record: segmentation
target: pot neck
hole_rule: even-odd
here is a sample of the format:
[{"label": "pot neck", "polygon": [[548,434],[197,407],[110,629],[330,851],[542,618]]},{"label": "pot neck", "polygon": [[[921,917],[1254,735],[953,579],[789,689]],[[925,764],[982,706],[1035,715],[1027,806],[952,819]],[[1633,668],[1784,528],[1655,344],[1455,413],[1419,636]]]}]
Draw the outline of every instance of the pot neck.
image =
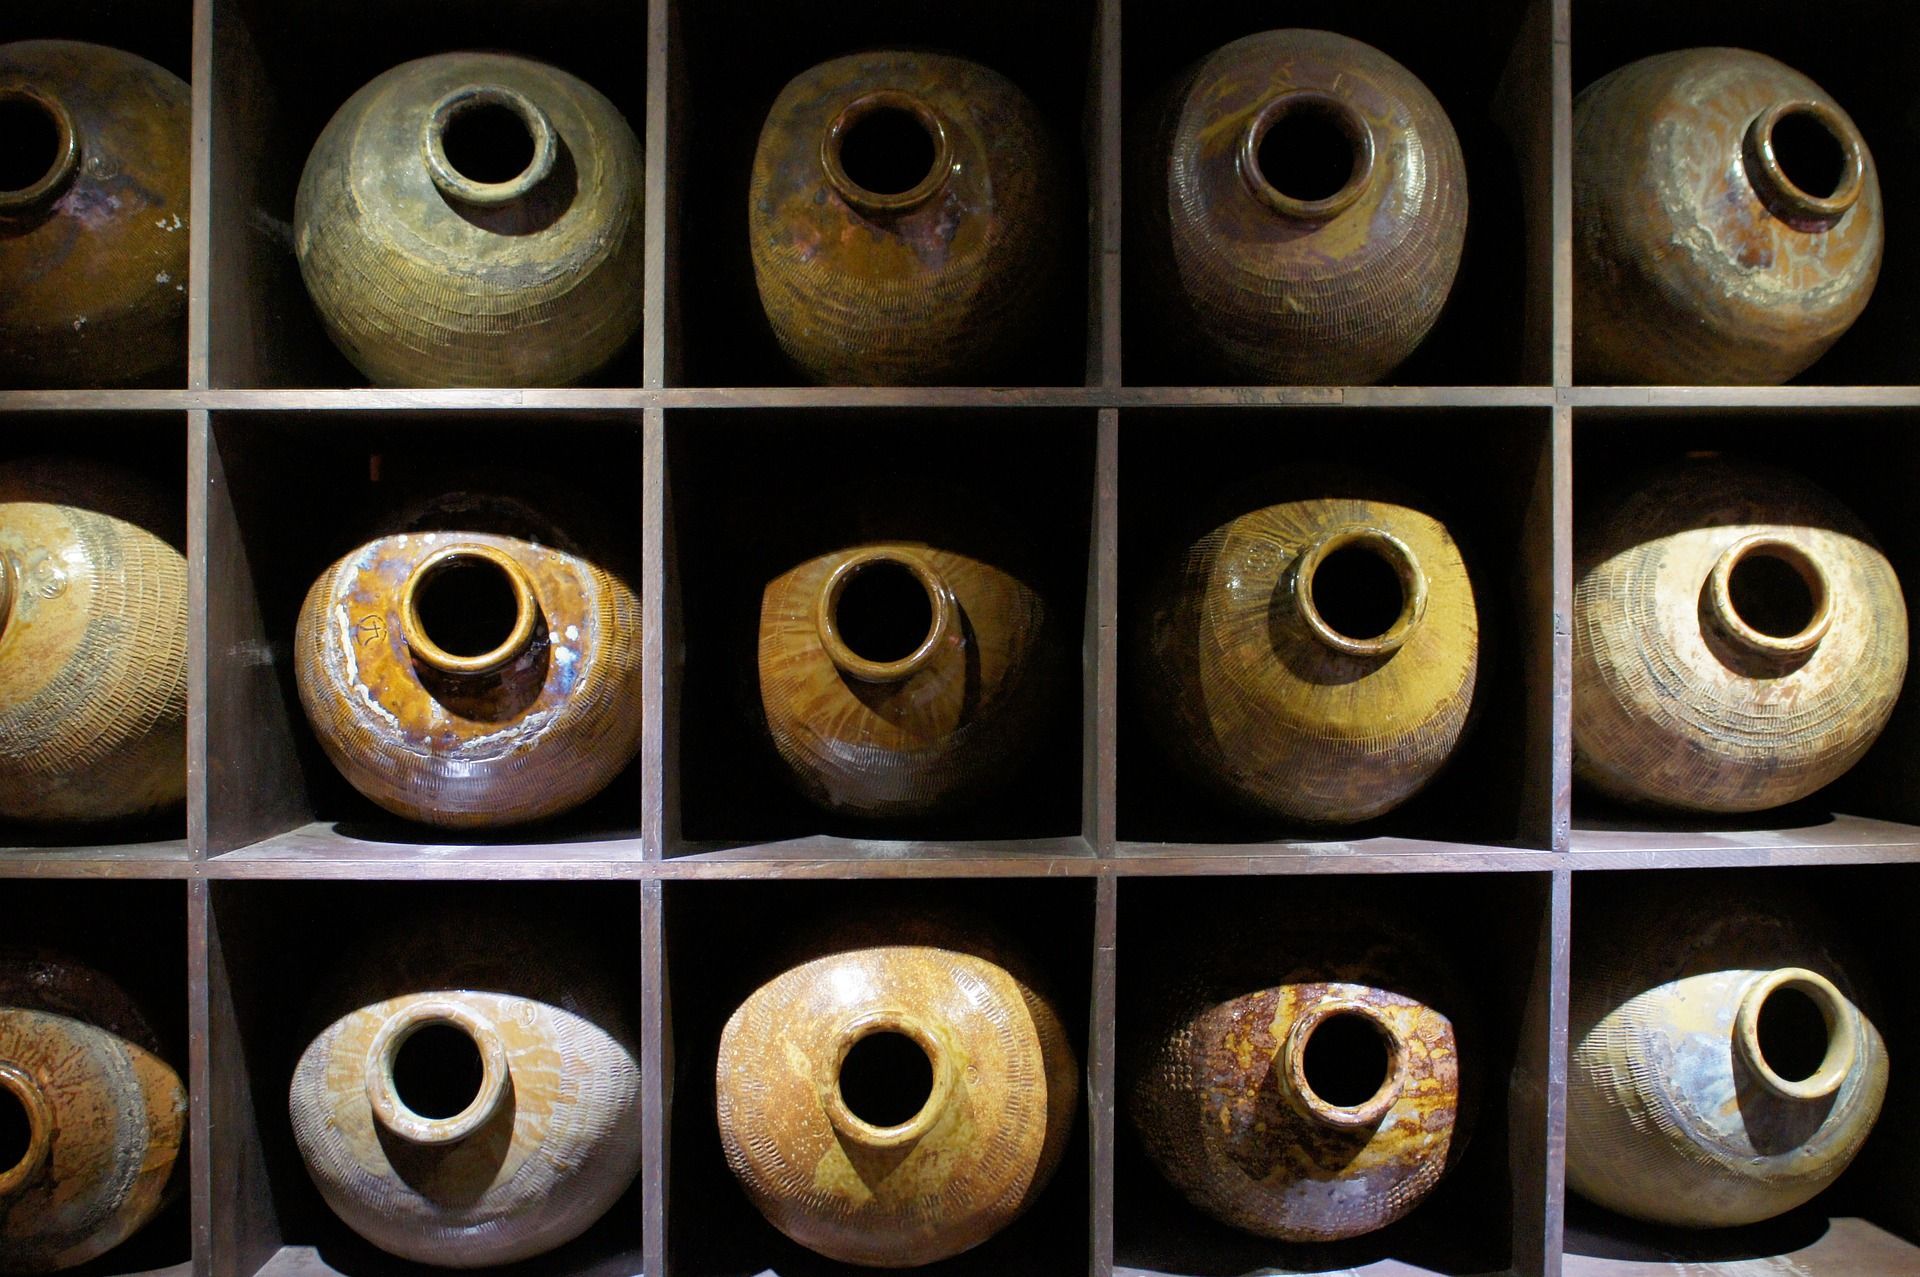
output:
[{"label": "pot neck", "polygon": [[[1399,1099],[1406,1084],[1407,1054],[1404,1043],[1392,1025],[1374,1007],[1355,999],[1331,998],[1298,1015],[1282,1047],[1281,1067],[1288,1098],[1298,1112],[1320,1125],[1337,1130],[1364,1130],[1378,1125]],[[1385,1055],[1385,1066],[1377,1089],[1365,1099],[1348,1106],[1329,1102],[1313,1085],[1308,1060],[1309,1047],[1315,1036],[1336,1021],[1362,1026],[1378,1036]]]},{"label": "pot neck", "polygon": [[1799,99],[1774,104],[1752,119],[1741,143],[1744,170],[1756,195],[1774,214],[1796,228],[1815,233],[1832,227],[1856,204],[1864,190],[1867,172],[1867,147],[1850,118],[1829,103]]},{"label": "pot neck", "polygon": [[[816,605],[816,630],[822,647],[835,666],[846,676],[866,683],[901,683],[929,666],[945,648],[962,643],[958,601],[948,583],[925,557],[902,548],[876,547],[853,551],[842,560],[822,586]],[[911,577],[925,597],[926,627],[924,634],[915,633],[910,650],[896,659],[876,659],[855,649],[864,640],[852,632],[847,612],[851,602],[862,612],[907,606],[906,598],[854,599],[851,592],[868,590],[888,575]],[[920,615],[917,608],[911,614],[916,621]]]},{"label": "pot neck", "polygon": [[[1805,968],[1783,968],[1766,973],[1750,987],[1740,1003],[1734,1027],[1733,1048],[1747,1068],[1771,1094],[1787,1100],[1803,1102],[1819,1101],[1837,1092],[1856,1067],[1862,1016],[1849,999],[1826,977]],[[1782,1075],[1768,1055],[1768,1044],[1762,1030],[1762,1014],[1769,1000],[1784,993],[1802,995],[1816,1006],[1825,1025],[1826,1044],[1819,1064],[1805,1078],[1793,1079]]]},{"label": "pot neck", "polygon": [[[1726,549],[1713,566],[1706,583],[1707,615],[1717,632],[1747,655],[1779,661],[1804,659],[1818,647],[1831,627],[1833,616],[1832,591],[1828,573],[1806,549],[1792,540],[1760,532],[1740,539]],[[1750,589],[1745,582],[1766,560],[1785,567],[1804,586],[1805,596],[1784,601],[1791,622],[1784,626],[1759,615],[1768,605],[1766,595],[1779,593],[1763,581]],[[1755,624],[1756,618],[1766,622],[1767,630]]]},{"label": "pot neck", "polygon": [[[7,129],[23,138],[36,137],[44,143],[23,167],[34,171],[23,172],[0,188],[0,222],[34,221],[45,216],[73,182],[83,158],[80,138],[71,114],[58,98],[33,85],[0,86],[0,117]],[[45,167],[38,163],[44,157]]]},{"label": "pot neck", "polygon": [[[402,584],[399,603],[402,636],[414,661],[446,679],[457,680],[487,677],[515,663],[534,646],[542,610],[531,577],[516,559],[494,546],[476,542],[445,545],[419,562]],[[430,610],[431,593],[455,572],[494,577],[488,587],[496,591],[503,589],[511,601],[512,618],[504,637],[492,649],[470,654],[455,654],[434,637],[433,625],[423,618],[423,608]]]},{"label": "pot neck", "polygon": [[1374,180],[1378,149],[1371,124],[1346,101],[1319,90],[1293,90],[1271,97],[1247,120],[1236,154],[1236,167],[1248,192],[1278,218],[1305,223],[1328,221],[1360,200]]},{"label": "pot neck", "polygon": [[0,1166],[0,1203],[19,1195],[31,1187],[50,1160],[55,1131],[54,1112],[42,1087],[23,1068],[0,1060],[0,1103],[17,1108],[17,1118],[24,1123],[24,1146],[10,1165]]},{"label": "pot neck", "polygon": [[[933,1130],[954,1101],[959,1075],[953,1051],[926,1021],[903,1009],[891,1008],[866,1012],[846,1022],[832,1035],[833,1049],[822,1057],[822,1065],[830,1063],[816,1079],[824,1112],[840,1139],[857,1148],[877,1153],[907,1149]],[[930,1075],[928,1093],[919,1110],[903,1121],[889,1126],[876,1125],[852,1111],[843,1089],[843,1071],[851,1052],[860,1042],[877,1034],[895,1034],[907,1039],[924,1054]]]},{"label": "pot neck", "polygon": [[[1401,539],[1382,529],[1353,525],[1329,532],[1298,555],[1284,585],[1291,590],[1294,614],[1314,640],[1335,653],[1362,659],[1384,658],[1401,648],[1423,621],[1428,597],[1428,579],[1411,549]],[[1387,606],[1393,586],[1398,585],[1398,609]],[[1351,632],[1373,628],[1373,634]]]},{"label": "pot neck", "polygon": [[[846,203],[867,216],[902,214],[927,203],[946,186],[955,167],[951,137],[945,120],[927,101],[911,93],[889,89],[858,96],[838,112],[820,138],[819,161],[825,179]],[[924,174],[894,190],[877,190],[864,183],[876,182],[872,173],[885,171],[890,160],[897,163],[901,157],[883,153],[895,146],[906,147],[917,131],[923,135],[931,154]],[[912,141],[913,151],[917,158],[919,142]]]},{"label": "pot neck", "polygon": [[[365,1092],[377,1127],[411,1144],[425,1147],[448,1146],[461,1142],[485,1127],[506,1105],[512,1093],[512,1080],[506,1049],[496,1026],[468,1007],[450,1000],[426,999],[411,1003],[389,1017],[376,1032],[365,1061]],[[478,1054],[482,1073],[473,1099],[459,1112],[443,1117],[429,1117],[416,1112],[400,1094],[395,1078],[396,1065],[403,1049],[418,1032],[433,1027],[447,1027],[468,1037]]]},{"label": "pot neck", "polygon": [[[428,114],[421,141],[422,154],[433,183],[451,201],[476,209],[496,209],[524,201],[552,176],[559,156],[560,142],[547,114],[526,95],[504,86],[471,84],[458,87],[441,98]],[[486,166],[495,161],[484,153],[494,146],[514,156],[523,148],[529,155],[520,171],[496,173]],[[475,135],[471,149],[461,139]]]},{"label": "pot neck", "polygon": [[15,609],[19,591],[19,569],[12,555],[0,551],[0,640],[4,639],[13,626]]}]

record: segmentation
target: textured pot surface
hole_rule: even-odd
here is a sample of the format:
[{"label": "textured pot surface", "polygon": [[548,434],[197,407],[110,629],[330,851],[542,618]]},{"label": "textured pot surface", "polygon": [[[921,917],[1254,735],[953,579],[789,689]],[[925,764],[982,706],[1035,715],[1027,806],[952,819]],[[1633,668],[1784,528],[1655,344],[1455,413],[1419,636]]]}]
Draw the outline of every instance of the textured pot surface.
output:
[{"label": "textured pot surface", "polygon": [[0,165],[0,386],[96,386],[148,380],[170,370],[184,374],[189,250],[190,89],[175,74],[118,49],[70,41],[39,40],[0,45],[0,135],[7,143]]},{"label": "textured pot surface", "polygon": [[804,72],[783,89],[763,126],[754,162],[749,198],[750,249],[762,303],[782,350],[805,375],[826,384],[944,384],[979,379],[1003,368],[1033,336],[1055,286],[1066,206],[1057,157],[1036,110],[1016,86],[994,71],[959,58],[919,52],[876,51],[834,59]]},{"label": "textured pot surface", "polygon": [[303,279],[331,338],[372,382],[389,386],[531,386],[568,384],[597,371],[624,347],[642,320],[642,161],[639,143],[619,111],[596,90],[561,70],[527,59],[491,53],[449,53],[405,63],[372,80],[341,107],[321,135],[303,171],[295,209],[295,244]]},{"label": "textured pot surface", "polygon": [[37,822],[80,822],[139,817],[182,802],[186,785],[187,569],[181,550],[183,517],[178,498],[135,472],[72,458],[42,458],[0,465],[0,746],[0,815]]},{"label": "textured pot surface", "polygon": [[761,700],[774,745],[808,796],[826,806],[856,815],[882,817],[942,810],[1008,776],[1031,746],[1031,726],[1047,702],[1047,664],[1058,646],[1040,596],[1021,579],[985,561],[918,542],[872,542],[825,554],[799,564],[768,584],[762,598],[758,659]]},{"label": "textured pot surface", "polygon": [[1627,801],[1709,812],[1755,811],[1797,800],[1838,778],[1866,752],[1890,717],[1904,680],[1908,647],[1906,611],[1898,577],[1863,525],[1831,496],[1798,476],[1769,466],[1717,459],[1685,461],[1650,473],[1585,521],[1576,537],[1573,728],[1576,776],[1604,794]]},{"label": "textured pot surface", "polygon": [[997,963],[955,949],[899,944],[850,950],[794,966],[754,992],[733,1014],[722,1033],[717,1068],[717,1115],[728,1163],[762,1214],[794,1241],[840,1262],[899,1268],[933,1262],[981,1243],[1014,1219],[1039,1195],[1062,1157],[1078,1099],[1078,1066],[1056,1011],[1039,994]]},{"label": "textured pot surface", "polygon": [[137,1008],[119,987],[96,971],[49,954],[0,953],[0,1108],[6,1129],[20,1136],[0,1164],[0,1272],[45,1272],[77,1266],[115,1247],[150,1221],[173,1195],[187,1131],[187,1093],[181,1078],[160,1056],[154,1038]]},{"label": "textured pot surface", "polygon": [[1842,949],[1834,924],[1783,898],[1717,896],[1656,905],[1641,897],[1632,909],[1594,917],[1577,930],[1572,981],[1567,1149],[1569,1186],[1602,1206],[1649,1221],[1697,1227],[1733,1226],[1765,1220],[1807,1202],[1840,1175],[1865,1141],[1881,1107],[1887,1083],[1888,1053],[1858,989],[1859,961]]},{"label": "textured pot surface", "polygon": [[1381,50],[1335,33],[1287,28],[1244,37],[1210,54],[1173,86],[1144,125],[1155,147],[1138,165],[1130,196],[1149,270],[1143,279],[1161,309],[1165,342],[1219,375],[1235,380],[1292,384],[1365,384],[1383,379],[1417,347],[1437,321],[1459,268],[1467,217],[1466,167],[1457,138],[1441,106],[1421,82]]},{"label": "textured pot surface", "polygon": [[1817,360],[1858,317],[1873,291],[1882,258],[1883,214],[1875,164],[1856,126],[1832,98],[1805,76],[1759,52],[1707,47],[1661,54],[1622,67],[1585,89],[1576,101],[1573,145],[1576,364],[1581,381],[1669,384],[1776,384],[1792,378]]},{"label": "textured pot surface", "polygon": [[1475,594],[1464,560],[1444,525],[1366,477],[1305,470],[1249,491],[1279,502],[1248,509],[1200,537],[1154,585],[1137,675],[1167,754],[1202,782],[1251,810],[1297,820],[1347,823],[1383,814],[1412,796],[1438,772],[1465,733],[1478,672],[1479,625]]}]

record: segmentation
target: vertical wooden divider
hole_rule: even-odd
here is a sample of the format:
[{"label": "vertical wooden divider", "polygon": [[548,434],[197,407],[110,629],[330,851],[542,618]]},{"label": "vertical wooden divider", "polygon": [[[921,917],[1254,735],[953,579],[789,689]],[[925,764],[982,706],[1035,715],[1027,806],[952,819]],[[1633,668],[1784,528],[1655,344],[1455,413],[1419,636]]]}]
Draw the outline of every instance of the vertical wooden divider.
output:
[{"label": "vertical wooden divider", "polygon": [[663,1277],[667,1272],[667,1217],[670,1204],[669,1182],[673,1057],[667,975],[662,880],[651,874],[640,881],[642,994],[641,1057],[643,1096],[643,1146],[645,1159],[642,1166],[643,1262],[646,1277]]}]

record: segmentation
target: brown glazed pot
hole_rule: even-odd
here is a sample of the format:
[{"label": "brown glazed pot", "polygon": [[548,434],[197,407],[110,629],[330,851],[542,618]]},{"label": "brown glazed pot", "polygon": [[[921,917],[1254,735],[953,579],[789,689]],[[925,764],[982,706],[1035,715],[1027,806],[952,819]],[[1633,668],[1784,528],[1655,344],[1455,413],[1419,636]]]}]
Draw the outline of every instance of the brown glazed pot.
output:
[{"label": "brown glazed pot", "polygon": [[888,541],[858,545],[808,559],[769,583],[762,596],[758,658],[760,696],[772,742],[802,789],[815,802],[846,814],[875,818],[941,812],[1005,779],[1020,764],[1048,698],[1048,668],[1058,646],[1039,593],[1013,574],[973,557],[921,543]]},{"label": "brown glazed pot", "polygon": [[1661,54],[1622,67],[1585,89],[1576,101],[1574,131],[1575,357],[1580,381],[1669,384],[1775,384],[1787,381],[1816,361],[1860,315],[1874,288],[1882,258],[1883,212],[1875,168],[1866,143],[1847,114],[1810,79],[1759,52],[1707,47]]},{"label": "brown glazed pot", "polygon": [[42,458],[0,465],[0,816],[35,822],[89,822],[142,817],[183,801],[186,782],[188,587],[181,500],[136,472],[74,458]]},{"label": "brown glazed pot", "polygon": [[129,52],[73,41],[39,40],[0,45],[0,304],[0,386],[93,386],[152,380],[166,372],[184,374],[189,252],[190,89],[174,74]]},{"label": "brown glazed pot", "polygon": [[1723,1227],[1759,1222],[1807,1202],[1837,1178],[1859,1151],[1879,1114],[1887,1083],[1889,1056],[1859,982],[1864,968],[1842,943],[1843,931],[1798,901],[1754,893],[1731,898],[1720,893],[1651,903],[1646,896],[1580,920],[1573,954],[1568,1091],[1568,1186],[1603,1206],[1647,1221],[1692,1227]]},{"label": "brown glazed pot", "polygon": [[549,386],[576,382],[601,368],[623,348],[642,322],[642,164],[640,145],[616,107],[592,87],[556,68],[524,58],[488,53],[450,53],[408,62],[375,78],[339,109],[318,140],[302,174],[295,210],[295,245],[303,279],[332,340],[374,384],[385,386]]},{"label": "brown glazed pot", "polygon": [[336,1015],[302,1052],[288,1092],[292,1128],[310,1176],[331,1209],[361,1236],[392,1255],[446,1267],[472,1268],[509,1263],[551,1250],[584,1232],[626,1192],[641,1164],[641,1087],[634,1040],[606,972],[565,937],[503,912],[452,912],[422,926],[416,918],[364,948],[317,1019]]},{"label": "brown glazed pot", "polygon": [[168,1203],[184,1179],[188,1100],[182,1078],[161,1057],[154,1035],[128,995],[103,974],[58,956],[14,951],[0,954],[0,1127],[19,1136],[0,1156],[0,1273],[38,1273],[74,1267],[108,1251],[142,1228]]},{"label": "brown glazed pot", "polygon": [[1154,584],[1140,643],[1138,677],[1154,729],[1169,757],[1202,784],[1248,810],[1298,821],[1344,823],[1380,816],[1414,795],[1438,773],[1466,732],[1478,675],[1479,622],[1473,582],[1449,531],[1410,497],[1365,476],[1307,469],[1256,483],[1223,504],[1239,512],[1197,539]]},{"label": "brown glazed pot", "polygon": [[1143,123],[1153,147],[1136,167],[1130,196],[1147,266],[1141,281],[1161,315],[1161,337],[1169,348],[1223,379],[1288,384],[1364,384],[1382,380],[1420,344],[1440,316],[1458,269],[1466,232],[1467,190],[1464,160],[1454,130],[1438,102],[1420,81],[1381,50],[1323,30],[1286,29],[1245,37],[1215,51],[1177,81]]},{"label": "brown glazed pot", "polygon": [[996,72],[960,58],[919,52],[876,51],[834,59],[804,72],[784,87],[761,130],[749,192],[750,248],[761,300],[779,345],[804,375],[825,384],[945,384],[980,380],[1004,369],[1034,337],[1056,287],[1066,208],[1058,161],[1037,111],[1017,87]]},{"label": "brown glazed pot", "polygon": [[1863,525],[1830,495],[1787,470],[1725,459],[1691,459],[1651,472],[1584,521],[1576,537],[1572,724],[1576,776],[1603,794],[1622,801],[1705,812],[1748,812],[1794,802],[1834,780],[1860,759],[1888,721],[1903,685],[1908,651],[1907,615],[1898,577]]}]

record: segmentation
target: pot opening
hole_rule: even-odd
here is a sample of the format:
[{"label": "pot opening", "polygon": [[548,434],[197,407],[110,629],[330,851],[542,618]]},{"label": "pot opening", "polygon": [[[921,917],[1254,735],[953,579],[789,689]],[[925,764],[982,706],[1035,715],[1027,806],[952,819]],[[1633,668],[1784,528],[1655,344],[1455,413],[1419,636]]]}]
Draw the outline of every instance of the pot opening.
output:
[{"label": "pot opening", "polygon": [[1317,99],[1305,99],[1276,115],[1267,126],[1255,150],[1259,177],[1285,197],[1305,203],[1315,203],[1332,198],[1348,187],[1362,161],[1352,124],[1334,103]]},{"label": "pot opening", "polygon": [[1802,192],[1817,199],[1826,199],[1835,195],[1843,184],[1851,162],[1846,144],[1820,116],[1804,109],[1787,111],[1772,125],[1771,146],[1781,173]]},{"label": "pot opening", "polygon": [[503,102],[479,100],[456,111],[445,125],[441,141],[447,163],[462,176],[475,183],[494,185],[508,182],[526,172],[535,158],[536,144],[532,129],[519,112]]},{"label": "pot opening", "polygon": [[1366,541],[1355,541],[1335,549],[1317,564],[1310,583],[1312,604],[1328,628],[1344,638],[1361,641],[1377,638],[1392,628],[1400,619],[1406,607],[1405,587],[1398,569],[1375,547]]},{"label": "pot opening", "polygon": [[1774,638],[1794,638],[1806,632],[1819,617],[1824,600],[1816,593],[1814,582],[1809,580],[1809,572],[1785,546],[1764,546],[1747,553],[1734,564],[1728,576],[1729,600],[1738,619],[1762,635]]},{"label": "pot opening", "polygon": [[911,1037],[898,1031],[884,1030],[863,1036],[848,1049],[840,1068],[838,1083],[843,1104],[854,1117],[875,1127],[888,1128],[904,1125],[924,1110],[933,1093],[933,1065],[923,1047]]},{"label": "pot opening", "polygon": [[476,657],[497,651],[514,632],[519,619],[519,600],[510,578],[500,566],[483,557],[455,555],[443,561],[420,584],[415,597],[415,607],[424,636],[442,650],[456,657]]},{"label": "pot opening", "polygon": [[18,1167],[28,1157],[32,1135],[31,1117],[23,1101],[8,1088],[0,1086],[0,1175],[4,1175]]},{"label": "pot opening", "polygon": [[1757,1022],[1757,1035],[1761,1058],[1779,1077],[1789,1082],[1802,1082],[1814,1076],[1822,1067],[1829,1052],[1831,1032],[1826,1015],[1818,1002],[1807,991],[1791,986],[1783,986],[1770,992],[1761,1006]]},{"label": "pot opening", "polygon": [[876,195],[898,195],[914,190],[932,174],[937,152],[935,140],[922,119],[915,112],[899,106],[879,105],[866,112],[842,131],[839,138],[840,167],[852,183]]},{"label": "pot opening", "polygon": [[470,1108],[480,1093],[484,1072],[480,1049],[470,1033],[451,1023],[439,1022],[425,1024],[408,1035],[395,1054],[392,1066],[393,1091],[401,1103],[419,1117],[436,1120],[454,1117]]},{"label": "pot opening", "polygon": [[879,664],[889,664],[909,657],[927,641],[934,624],[933,601],[919,577],[907,565],[883,558],[860,567],[846,582],[834,607],[834,625],[846,647],[857,657]]},{"label": "pot opening", "polygon": [[1306,1042],[1300,1067],[1309,1090],[1324,1103],[1339,1108],[1355,1108],[1376,1097],[1387,1083],[1392,1060],[1388,1043],[1379,1025],[1368,1016],[1350,1011],[1335,1013],[1314,1027]]},{"label": "pot opening", "polygon": [[28,96],[0,96],[0,192],[26,191],[46,180],[59,162],[63,146],[62,131],[58,120],[44,104]]}]

